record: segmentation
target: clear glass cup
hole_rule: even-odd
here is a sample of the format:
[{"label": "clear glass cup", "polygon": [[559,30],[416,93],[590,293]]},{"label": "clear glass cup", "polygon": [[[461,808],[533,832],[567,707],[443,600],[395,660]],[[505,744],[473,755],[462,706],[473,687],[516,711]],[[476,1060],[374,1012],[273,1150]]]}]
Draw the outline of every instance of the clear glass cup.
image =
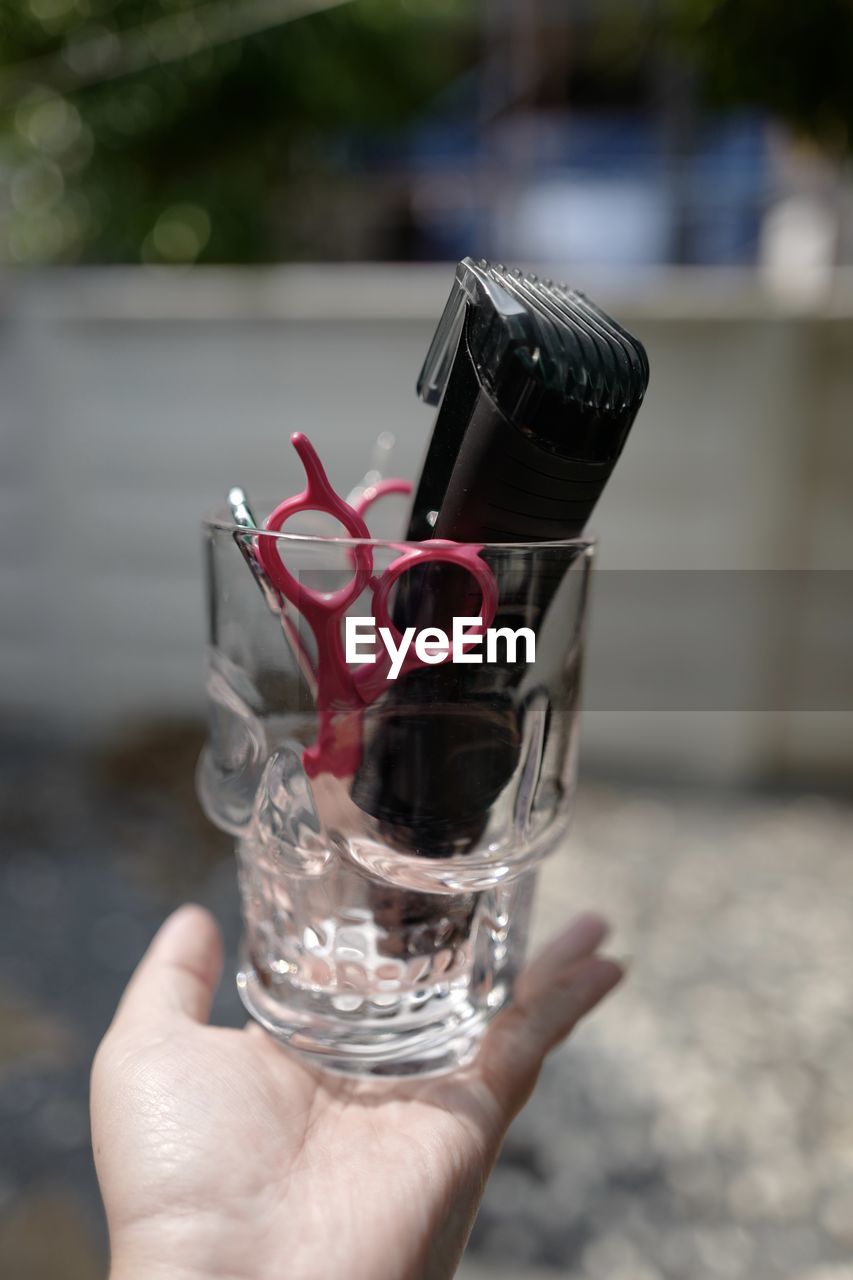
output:
[{"label": "clear glass cup", "polygon": [[[495,586],[495,616],[483,615],[483,583],[453,564],[418,564],[412,553],[436,546],[248,532],[216,517],[204,526],[209,610],[208,676],[209,736],[198,765],[198,790],[206,814],[236,840],[245,933],[237,983],[245,1007],[270,1033],[327,1068],[354,1074],[420,1074],[450,1069],[472,1058],[487,1021],[506,1003],[525,953],[537,863],[565,837],[573,803],[583,633],[594,547],[590,540],[483,546],[478,557]],[[445,659],[431,664],[412,659],[392,681],[380,637],[373,666],[349,662],[330,706],[317,708],[317,644],[303,614],[265,579],[255,550],[258,538],[271,539],[294,581],[329,597],[361,569],[365,586],[346,611],[370,634],[369,618],[392,620],[396,628],[442,626],[449,636]],[[500,635],[490,650],[484,627],[525,628],[535,637],[535,653],[522,632],[513,654]],[[452,645],[452,619],[483,616],[484,628],[467,627],[462,645]],[[454,660],[480,652],[483,662]]]}]

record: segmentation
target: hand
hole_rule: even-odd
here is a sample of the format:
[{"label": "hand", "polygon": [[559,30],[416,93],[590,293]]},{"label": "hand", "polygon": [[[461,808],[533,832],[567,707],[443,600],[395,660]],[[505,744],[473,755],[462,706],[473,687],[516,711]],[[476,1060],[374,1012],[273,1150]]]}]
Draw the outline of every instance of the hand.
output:
[{"label": "hand", "polygon": [[536,1083],[544,1057],[622,977],[618,964],[595,953],[607,930],[596,916],[581,916],[527,968],[518,980],[514,1002],[490,1025],[475,1063],[455,1074],[418,1081],[358,1081],[321,1072],[284,1050],[254,1023],[241,1030],[206,1025],[222,965],[222,944],[214,919],[199,907],[183,907],[166,921],[140,963],[95,1058],[91,1102],[94,1154],[109,1226],[113,1280],[210,1280],[214,1277],[298,1280],[445,1280],[453,1275],[505,1131]]}]

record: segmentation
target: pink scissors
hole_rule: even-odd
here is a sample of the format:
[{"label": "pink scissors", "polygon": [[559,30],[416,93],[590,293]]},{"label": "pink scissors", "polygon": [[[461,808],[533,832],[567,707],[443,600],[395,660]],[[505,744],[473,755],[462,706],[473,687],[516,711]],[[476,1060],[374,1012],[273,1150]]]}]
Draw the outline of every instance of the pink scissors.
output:
[{"label": "pink scissors", "polygon": [[[379,498],[387,494],[409,492],[412,486],[401,480],[386,480],[367,490],[355,505],[348,504],[334,491],[313,446],[303,433],[296,433],[290,438],[305,468],[307,483],[304,491],[280,503],[265,521],[264,531],[278,534],[289,517],[309,510],[327,514],[338,520],[350,539],[361,540],[348,548],[354,574],[347,584],[328,594],[308,587],[289,571],[282,557],[287,545],[284,539],[260,536],[255,538],[255,554],[268,578],[286,601],[290,602],[306,620],[316,641],[316,662],[312,662],[302,644],[299,659],[313,670],[319,723],[318,740],[303,752],[303,765],[311,778],[325,771],[339,778],[353,774],[360,764],[362,747],[361,720],[364,708],[377,700],[388,687],[391,659],[387,656],[351,669],[345,659],[341,627],[347,611],[367,589],[371,592],[376,627],[388,627],[396,646],[402,639],[389,614],[389,595],[396,581],[411,568],[434,561],[462,567],[472,575],[481,594],[482,631],[492,623],[498,603],[494,574],[480,557],[481,545],[435,540],[417,547],[393,544],[401,553],[379,576],[373,573],[373,552],[364,513]],[[410,648],[400,674],[424,665]],[[467,635],[474,637],[481,628],[472,628]]]}]

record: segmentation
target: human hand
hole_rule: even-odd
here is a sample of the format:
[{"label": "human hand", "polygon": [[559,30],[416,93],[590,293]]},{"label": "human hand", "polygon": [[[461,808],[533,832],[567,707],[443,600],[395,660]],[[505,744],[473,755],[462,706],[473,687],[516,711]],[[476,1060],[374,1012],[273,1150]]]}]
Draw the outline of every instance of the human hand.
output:
[{"label": "human hand", "polygon": [[445,1280],[453,1276],[504,1134],[536,1083],[545,1056],[622,977],[619,965],[595,953],[607,930],[597,916],[581,916],[534,960],[519,978],[513,1003],[490,1024],[475,1062],[454,1074],[417,1081],[359,1081],[322,1072],[281,1047],[254,1022],[241,1030],[206,1025],[221,970],[223,946],[214,919],[199,907],[183,907],[164,923],[132,978],[93,1063],[91,1104],[94,1154],[109,1227],[112,1257],[111,1280],[280,1280]]}]

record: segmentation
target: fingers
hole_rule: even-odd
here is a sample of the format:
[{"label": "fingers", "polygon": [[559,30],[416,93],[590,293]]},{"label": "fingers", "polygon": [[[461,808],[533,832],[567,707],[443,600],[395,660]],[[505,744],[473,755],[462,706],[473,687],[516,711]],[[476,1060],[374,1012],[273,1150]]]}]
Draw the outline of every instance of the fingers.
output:
[{"label": "fingers", "polygon": [[607,934],[607,926],[599,917],[587,914],[577,918],[564,933],[555,938],[521,974],[516,984],[513,1002],[495,1021],[485,1037],[479,1063],[489,1086],[509,1120],[523,1105],[533,1088],[546,1055],[570,1033],[580,1019],[601,1001],[623,977],[623,968],[614,961],[596,954],[596,950]]},{"label": "fingers", "polygon": [[113,1025],[125,1029],[183,1019],[206,1023],[221,974],[223,959],[221,936],[217,924],[209,912],[196,905],[185,905],[172,914],[160,928],[138,966],[120,1002]]}]

